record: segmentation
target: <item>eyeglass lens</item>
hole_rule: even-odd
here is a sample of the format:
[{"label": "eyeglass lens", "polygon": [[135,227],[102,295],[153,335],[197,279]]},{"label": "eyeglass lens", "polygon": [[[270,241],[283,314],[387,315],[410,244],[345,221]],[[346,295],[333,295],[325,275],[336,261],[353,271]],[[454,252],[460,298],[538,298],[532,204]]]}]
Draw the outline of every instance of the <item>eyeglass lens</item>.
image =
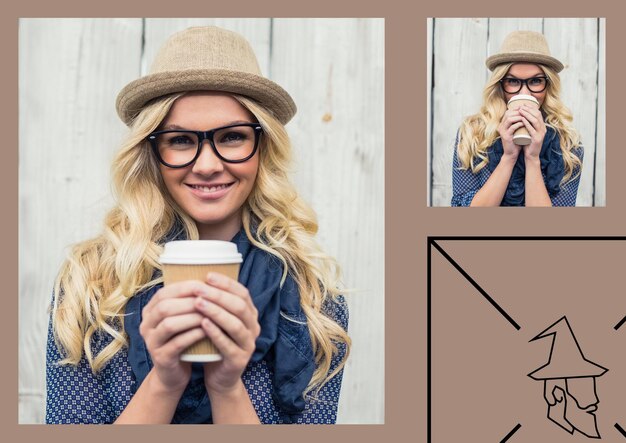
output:
[{"label": "eyeglass lens", "polygon": [[517,93],[522,89],[522,85],[526,84],[527,88],[532,92],[538,93],[544,91],[547,85],[547,81],[546,77],[535,77],[527,79],[519,79],[511,77],[507,77],[501,80],[504,91],[508,93]]},{"label": "eyeglass lens", "polygon": [[[216,130],[213,134],[212,140],[209,140],[220,156],[227,160],[236,161],[245,159],[251,155],[254,151],[257,140],[257,133],[253,127],[249,126],[234,126]],[[187,164],[194,160],[198,151],[201,147],[200,138],[196,132],[186,131],[167,131],[157,135],[155,141],[161,159],[166,163],[173,166],[178,166]]]}]

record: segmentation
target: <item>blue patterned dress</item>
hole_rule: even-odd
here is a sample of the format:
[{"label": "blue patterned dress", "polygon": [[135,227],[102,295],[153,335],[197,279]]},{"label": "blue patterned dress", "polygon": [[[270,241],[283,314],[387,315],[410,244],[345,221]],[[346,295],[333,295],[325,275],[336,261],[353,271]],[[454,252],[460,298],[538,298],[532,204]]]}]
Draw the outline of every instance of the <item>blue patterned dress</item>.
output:
[{"label": "blue patterned dress", "polygon": [[[497,163],[484,167],[475,174],[469,169],[461,169],[461,164],[457,154],[457,150],[459,138],[457,134],[454,150],[452,166],[452,181],[453,195],[451,201],[451,206],[455,207],[464,206],[466,207],[470,205],[474,197],[485,184],[491,175]],[[576,178],[572,179],[561,185],[559,190],[555,194],[550,196],[552,206],[575,206],[580,178],[580,173]],[[583,147],[572,150],[579,157],[582,165],[583,157]],[[545,183],[547,179],[544,168],[542,174]],[[577,168],[574,172],[575,176],[579,171]]]},{"label": "blue patterned dress", "polygon": [[[299,293],[291,275],[279,286],[283,268],[271,255],[251,245],[242,230],[233,240],[244,257],[238,279],[249,289],[253,301],[259,310],[261,333],[256,343],[257,348],[243,374],[242,379],[261,423],[294,423],[335,424],[343,370],[332,378],[313,397],[302,398],[302,390],[307,384],[314,369],[312,352],[306,319],[299,305]],[[50,321],[48,334],[46,363],[47,396],[46,403],[46,423],[60,424],[85,423],[113,423],[130,401],[138,386],[153,365],[138,330],[141,312],[160,285],[150,289],[136,294],[129,300],[124,321],[130,344],[118,352],[99,373],[94,375],[84,355],[77,366],[59,365],[62,356],[55,342]],[[202,364],[194,363],[192,367],[192,377],[177,407],[171,423],[212,423],[211,413],[203,378]],[[335,302],[327,300],[322,309],[325,314],[347,330],[349,312],[342,296]],[[102,331],[92,337],[92,349],[94,356],[111,341],[112,337]],[[346,353],[346,344],[338,344],[338,352],[331,361],[331,372],[339,365]]]},{"label": "blue patterned dress", "polygon": [[[55,365],[61,358],[49,327],[46,360],[47,365],[46,376],[47,385],[46,424],[101,424],[114,422],[129,402],[135,389],[135,378],[128,360],[128,355],[125,349],[117,353],[97,375],[93,374],[84,356],[77,367]],[[266,362],[263,360],[247,367],[242,377],[244,383],[260,421],[265,424],[283,423],[282,412],[274,405],[273,396],[272,374]],[[322,387],[315,399],[307,398],[304,412],[295,421],[296,423],[311,424],[335,424],[343,372],[343,370]],[[333,304],[337,309],[334,317],[342,327],[347,328],[348,312],[344,304]],[[99,351],[110,341],[110,337],[100,333],[92,340],[94,352]],[[345,355],[345,345],[340,345],[338,354],[333,358],[332,366],[333,370]]]}]

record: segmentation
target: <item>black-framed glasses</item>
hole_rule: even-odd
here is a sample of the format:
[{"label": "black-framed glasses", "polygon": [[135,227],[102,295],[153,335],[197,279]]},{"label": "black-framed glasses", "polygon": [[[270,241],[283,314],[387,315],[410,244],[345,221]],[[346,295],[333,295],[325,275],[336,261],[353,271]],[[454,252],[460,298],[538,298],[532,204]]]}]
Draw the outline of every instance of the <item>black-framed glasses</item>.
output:
[{"label": "black-framed glasses", "polygon": [[224,162],[233,163],[242,163],[251,158],[257,150],[262,128],[258,123],[238,123],[205,131],[179,130],[168,130],[156,131],[149,134],[148,139],[158,160],[163,164],[171,168],[183,168],[195,162],[201,153],[203,141],[208,140],[214,153]]},{"label": "black-framed glasses", "polygon": [[524,84],[525,84],[529,91],[536,93],[542,92],[546,89],[548,82],[547,77],[543,76],[537,76],[532,78],[524,79],[520,79],[512,77],[506,77],[500,80],[502,87],[505,92],[515,94],[519,92]]}]

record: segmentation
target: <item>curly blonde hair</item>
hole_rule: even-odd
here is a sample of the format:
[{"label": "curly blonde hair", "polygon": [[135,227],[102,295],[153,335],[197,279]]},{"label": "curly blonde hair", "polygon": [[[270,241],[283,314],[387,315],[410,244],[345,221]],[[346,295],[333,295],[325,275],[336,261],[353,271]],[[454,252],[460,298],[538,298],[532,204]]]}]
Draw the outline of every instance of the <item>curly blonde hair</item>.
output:
[{"label": "curly blonde hair", "polygon": [[[164,247],[159,243],[174,227],[179,219],[188,239],[199,239],[195,222],[173,200],[166,190],[156,161],[145,138],[166,118],[173,103],[184,94],[180,93],[159,98],[145,106],[133,123],[129,134],[112,164],[112,181],[117,204],[107,215],[103,232],[95,238],[73,246],[56,279],[52,309],[52,322],[55,339],[65,358],[59,363],[77,365],[84,355],[95,374],[118,352],[128,344],[122,321],[128,299],[137,292],[162,282],[162,278],[153,279],[154,269],[160,269],[158,258]],[[280,259],[284,266],[283,279],[290,273],[298,284],[302,308],[306,316],[315,355],[316,369],[305,393],[318,389],[342,369],[349,353],[351,340],[340,325],[323,312],[326,302],[339,302],[340,269],[336,261],[323,252],[314,238],[318,228],[314,212],[298,195],[287,176],[291,159],[291,145],[284,126],[270,113],[250,99],[232,95],[256,117],[264,131],[259,168],[255,184],[242,209],[243,228],[251,243]],[[97,331],[103,331],[112,337],[112,341],[96,355],[92,354],[91,339]],[[339,343],[345,344],[346,352],[340,364],[331,372],[331,362]]]},{"label": "curly blonde hair", "polygon": [[[466,118],[459,129],[459,138],[457,153],[462,169],[471,169],[472,173],[477,173],[489,163],[487,150],[499,137],[498,126],[506,110],[506,100],[499,82],[508,72],[513,63],[498,65],[494,70],[483,91],[483,103],[479,112]],[[559,138],[565,170],[561,184],[577,177],[581,170],[581,161],[579,157],[573,150],[581,148],[579,135],[572,125],[573,117],[570,111],[560,100],[560,78],[557,72],[544,65],[537,65],[545,74],[548,80],[545,98],[541,108],[546,124],[556,130]]]}]

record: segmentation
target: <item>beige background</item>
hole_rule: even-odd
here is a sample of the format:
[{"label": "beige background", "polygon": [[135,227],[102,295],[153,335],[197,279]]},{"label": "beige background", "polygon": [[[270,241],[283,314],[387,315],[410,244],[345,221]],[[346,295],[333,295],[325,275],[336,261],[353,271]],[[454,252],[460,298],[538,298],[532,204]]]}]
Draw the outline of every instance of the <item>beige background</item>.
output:
[{"label": "beige background", "polygon": [[602,441],[619,441],[623,438],[614,427],[615,423],[626,426],[626,396],[624,390],[624,379],[626,372],[626,326],[615,331],[614,326],[626,315],[626,298],[620,295],[622,284],[622,261],[614,258],[626,256],[626,238],[621,241],[479,241],[434,241],[522,328],[518,331],[432,246],[431,312],[432,318],[432,442],[461,441],[464,435],[474,435],[477,441],[498,442],[519,422],[522,426],[510,440],[516,442],[588,442],[585,436],[577,432],[572,436],[546,418],[547,406],[543,398],[543,383],[530,378],[526,375],[547,363],[550,354],[551,338],[528,342],[562,317],[566,316],[585,357],[610,370],[596,380],[596,390],[600,401],[596,415]]},{"label": "beige background", "polygon": [[[7,131],[2,200],[9,216],[5,218],[2,240],[6,250],[1,274],[6,285],[6,317],[0,324],[0,336],[4,337],[6,358],[1,377],[3,435],[18,441],[41,441],[60,442],[88,440],[94,442],[139,438],[156,442],[180,441],[184,438],[221,439],[236,441],[288,442],[353,441],[365,442],[396,441],[426,442],[426,317],[427,235],[575,235],[626,234],[624,223],[626,215],[626,175],[619,171],[626,162],[626,151],[621,148],[621,104],[626,98],[626,91],[620,87],[620,77],[626,68],[622,53],[626,30],[622,25],[626,12],[619,2],[608,0],[563,5],[533,0],[514,8],[521,13],[535,7],[544,16],[578,15],[607,17],[607,160],[607,191],[611,206],[604,208],[576,208],[534,209],[498,208],[481,210],[426,207],[426,184],[427,80],[426,59],[427,17],[507,16],[511,4],[493,0],[430,2],[407,2],[403,0],[347,2],[320,0],[316,3],[269,0],[262,3],[242,0],[234,4],[211,4],[211,13],[241,16],[244,10],[251,16],[360,16],[384,17],[386,33],[386,151],[385,168],[386,220],[385,251],[386,282],[385,424],[323,427],[157,427],[135,426],[121,428],[107,427],[54,427],[18,425],[18,366],[15,361],[18,343],[18,290],[17,187],[17,69],[10,67],[3,71],[3,128]],[[0,43],[8,66],[17,64],[17,16],[119,16],[172,15],[170,6],[115,0],[86,6],[84,2],[62,0],[42,6],[32,0],[24,0],[3,14]],[[174,8],[197,8],[197,1],[179,0]],[[622,262],[624,257],[613,256],[614,260]]]}]

